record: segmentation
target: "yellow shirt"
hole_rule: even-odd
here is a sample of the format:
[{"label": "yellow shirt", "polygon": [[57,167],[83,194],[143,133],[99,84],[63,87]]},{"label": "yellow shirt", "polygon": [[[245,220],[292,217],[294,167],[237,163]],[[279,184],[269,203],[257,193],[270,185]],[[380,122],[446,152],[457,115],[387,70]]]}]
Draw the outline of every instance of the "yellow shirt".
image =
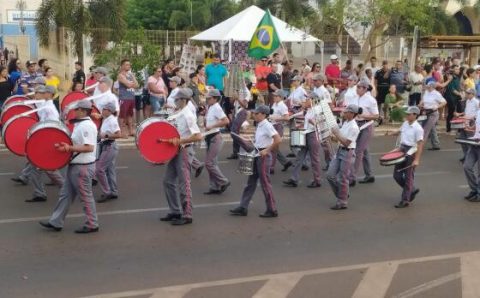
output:
[{"label": "yellow shirt", "polygon": [[472,78],[468,78],[464,80],[464,83],[465,89],[475,89],[475,83],[473,79]]},{"label": "yellow shirt", "polygon": [[56,92],[53,97],[55,100],[58,96],[58,88],[60,84],[60,81],[58,77],[54,76],[50,77],[52,78],[47,78],[45,77],[46,86],[52,86],[56,88]]}]

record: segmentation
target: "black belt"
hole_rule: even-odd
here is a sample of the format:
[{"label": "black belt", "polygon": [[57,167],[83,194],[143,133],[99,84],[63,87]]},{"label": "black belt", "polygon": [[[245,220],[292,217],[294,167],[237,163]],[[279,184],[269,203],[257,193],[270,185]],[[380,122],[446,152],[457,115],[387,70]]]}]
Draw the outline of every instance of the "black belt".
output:
[{"label": "black belt", "polygon": [[263,151],[264,150],[268,148],[258,148],[259,151]]},{"label": "black belt", "polygon": [[116,140],[104,140],[100,142],[101,146],[106,146],[111,145],[116,142],[114,141]]},{"label": "black belt", "polygon": [[362,125],[368,122],[368,120],[357,120],[356,123],[357,121],[357,125]]},{"label": "black belt", "polygon": [[214,137],[220,133],[221,132],[215,132],[217,133],[213,133],[211,134],[206,136],[205,138],[206,140],[210,140]]},{"label": "black belt", "polygon": [[339,150],[351,151],[349,150],[355,150],[355,148],[348,148],[341,146],[340,145]]},{"label": "black belt", "polygon": [[86,163],[70,163],[70,165],[88,165],[95,164],[95,160],[94,162]]}]

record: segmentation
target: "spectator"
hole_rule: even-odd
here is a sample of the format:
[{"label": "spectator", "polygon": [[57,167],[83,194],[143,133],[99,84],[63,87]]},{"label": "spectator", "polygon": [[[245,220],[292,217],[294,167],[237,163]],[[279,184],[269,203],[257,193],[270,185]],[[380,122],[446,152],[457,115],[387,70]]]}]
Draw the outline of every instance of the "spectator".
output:
[{"label": "spectator", "polygon": [[321,72],[321,66],[319,62],[314,62],[312,65],[312,69],[310,73],[305,77],[305,85],[311,89],[315,88],[313,86],[313,77]]},{"label": "spectator", "polygon": [[424,81],[424,77],[422,73],[422,69],[421,65],[417,64],[416,63],[414,71],[410,73],[409,78],[409,85],[411,89],[410,90],[409,101],[408,105],[411,106],[415,106],[419,104],[421,99],[422,87]]},{"label": "spectator", "polygon": [[70,91],[75,92],[83,92],[84,86],[85,85],[81,82],[74,82],[72,85],[72,87]]},{"label": "spectator", "polygon": [[199,86],[198,73],[194,72],[189,75],[189,77],[190,81],[187,87],[192,90],[193,96],[192,95],[193,103],[196,105],[197,109],[200,107],[200,96],[202,95],[199,89]]},{"label": "spectator", "polygon": [[255,66],[256,88],[263,97],[265,97],[268,93],[268,86],[267,77],[270,72],[271,72],[271,68],[267,65],[268,59],[267,57],[262,57],[259,63]]},{"label": "spectator", "polygon": [[283,71],[283,66],[281,62],[283,62],[282,61],[281,57],[279,53],[274,53],[272,57],[272,66],[273,64],[277,65],[277,73],[280,75],[282,75]]},{"label": "spectator", "polygon": [[73,76],[73,80],[72,78],[73,83],[78,82],[82,82],[80,83],[85,84],[86,80],[85,74],[83,69],[83,65],[82,62],[78,61],[76,61],[75,64],[75,70],[76,70]]},{"label": "spectator", "polygon": [[476,74],[474,69],[472,68],[468,68],[466,71],[466,78],[463,83],[463,89],[466,90],[471,89],[475,89],[475,80]]},{"label": "spectator", "polygon": [[[390,81],[388,63],[389,62],[385,60],[382,64],[382,68],[375,73],[375,75],[374,79],[377,91],[377,98],[376,96],[379,111],[382,111],[382,106],[385,101],[386,96],[389,91]],[[389,116],[384,114],[384,117]]]},{"label": "spectator", "polygon": [[20,88],[18,88],[19,84],[19,81],[22,75],[21,67],[21,63],[20,59],[16,58],[14,58],[9,61],[8,66],[8,71],[10,84],[12,85],[13,91],[15,93],[19,94],[23,94],[23,90]]},{"label": "spectator", "polygon": [[88,79],[87,77],[84,86],[87,87],[91,86],[97,82],[97,81],[95,77],[95,72],[94,72],[97,67],[96,66],[92,66],[89,68],[89,72]]},{"label": "spectator", "polygon": [[26,71],[22,76],[20,80],[20,89],[21,87],[23,93],[21,94],[28,94],[29,92],[33,92],[33,86],[35,79],[43,77],[43,75],[38,72],[37,71],[37,63],[34,61],[30,60],[26,62],[27,73]]},{"label": "spectator", "polygon": [[283,64],[282,81],[282,87],[284,92],[284,96],[287,97],[289,96],[292,83],[292,80],[294,76],[293,73],[293,62],[292,60],[288,60]]},{"label": "spectator", "polygon": [[404,100],[407,99],[408,93],[406,89],[407,80],[408,76],[406,72],[403,71],[403,65],[402,61],[398,60],[399,61],[396,61],[395,67],[392,68],[389,73],[390,84],[394,84],[396,87],[398,93]]},{"label": "spectator", "polygon": [[[165,83],[166,83],[170,80],[168,79],[174,76],[173,72],[175,68],[175,64],[174,60],[169,58],[165,60],[164,65],[162,69],[162,78]],[[167,85],[167,86],[169,94],[171,93],[172,89],[170,88],[170,84]]]},{"label": "spectator", "polygon": [[381,68],[377,67],[377,58],[373,56],[370,59],[370,65],[366,67],[366,71],[367,69],[371,69],[373,75],[377,74],[375,73]]},{"label": "spectator", "polygon": [[207,90],[206,89],[206,80],[205,71],[205,67],[203,64],[199,64],[201,65],[198,65],[196,71],[198,79],[198,87],[199,91],[203,94],[206,94]]},{"label": "spectator", "polygon": [[277,64],[272,64],[271,71],[267,76],[268,90],[268,103],[270,107],[273,105],[273,101],[274,97],[273,93],[277,90],[281,90],[281,76],[278,74],[277,69]]},{"label": "spectator", "polygon": [[325,75],[327,76],[328,84],[333,85],[336,80],[341,77],[340,76],[341,70],[338,64],[338,59],[337,55],[331,55],[330,58],[331,63],[325,68]]},{"label": "spectator", "polygon": [[13,91],[13,87],[11,83],[8,78],[8,72],[6,67],[4,66],[0,66],[0,109],[6,99],[11,96]]},{"label": "spectator", "polygon": [[205,69],[206,81],[207,86],[212,86],[216,89],[217,89],[223,94],[224,87],[226,78],[228,73],[227,74],[227,70],[224,65],[220,64],[220,58],[216,53],[213,57],[213,59],[212,63],[207,65]]},{"label": "spectator", "polygon": [[450,121],[453,119],[455,112],[462,112],[462,107],[461,109],[460,103],[462,98],[460,80],[460,67],[457,65],[453,65],[450,72],[449,77],[450,82],[448,84],[445,91],[444,97],[447,102],[447,110],[446,127],[446,131],[449,132],[451,131]]},{"label": "spectator", "polygon": [[[108,70],[104,67],[97,67],[96,69],[95,67],[94,73],[95,83],[99,82],[101,78],[106,77],[108,74]],[[100,93],[100,92],[97,85],[93,92],[93,95],[96,95]]]},{"label": "spectator", "polygon": [[354,70],[352,61],[347,59],[345,67],[341,70],[340,77],[340,78],[345,80],[349,78],[350,76],[354,74],[356,75]]},{"label": "spectator", "polygon": [[46,72],[46,68],[49,67],[49,64],[47,59],[46,59],[43,58],[38,61],[38,72],[43,75],[45,76]]},{"label": "spectator", "polygon": [[120,72],[118,76],[119,88],[120,111],[119,120],[122,131],[124,136],[134,136],[135,131],[133,125],[133,113],[135,106],[135,89],[139,87],[139,85],[135,76],[131,70],[131,62],[127,59],[123,59],[120,64]]},{"label": "spectator", "polygon": [[147,82],[147,86],[148,92],[150,96],[149,99],[152,112],[154,113],[160,110],[163,106],[165,102],[166,97],[168,93],[168,89],[162,77],[162,67],[158,66],[155,70],[154,74],[148,78]]},{"label": "spectator", "polygon": [[59,96],[58,89],[59,91],[60,82],[59,78],[53,74],[53,70],[52,68],[47,66],[44,70],[45,72],[45,85],[48,86],[53,86],[55,89],[55,94],[53,94],[53,102],[58,111],[59,108]]},{"label": "spectator", "polygon": [[[7,62],[8,64],[9,60],[9,51],[7,47],[5,47],[3,53],[3,55],[6,63]],[[16,57],[15,59],[17,59]]]},{"label": "spectator", "polygon": [[385,97],[385,101],[383,107],[384,116],[385,122],[391,122],[390,113],[392,109],[399,105],[401,106],[402,97],[397,93],[396,85],[392,84],[391,84],[389,88],[389,92]]}]

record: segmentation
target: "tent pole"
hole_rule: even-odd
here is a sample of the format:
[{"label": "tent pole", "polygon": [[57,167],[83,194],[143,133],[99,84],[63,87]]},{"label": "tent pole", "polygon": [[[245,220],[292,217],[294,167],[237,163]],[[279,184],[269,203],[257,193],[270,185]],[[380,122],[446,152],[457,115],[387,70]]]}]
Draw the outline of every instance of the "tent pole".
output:
[{"label": "tent pole", "polygon": [[228,56],[229,54],[228,60],[230,64],[232,61],[232,46],[233,40],[231,39],[229,40],[228,49]]},{"label": "tent pole", "polygon": [[220,48],[221,46],[220,51],[221,51],[220,54],[222,61],[224,58],[224,46],[225,44],[223,40],[221,41],[220,42]]}]

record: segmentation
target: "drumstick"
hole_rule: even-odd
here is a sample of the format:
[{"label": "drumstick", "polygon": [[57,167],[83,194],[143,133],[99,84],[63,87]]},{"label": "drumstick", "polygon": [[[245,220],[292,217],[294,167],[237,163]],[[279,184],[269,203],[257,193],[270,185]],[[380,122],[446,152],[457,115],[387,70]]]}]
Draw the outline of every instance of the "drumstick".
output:
[{"label": "drumstick", "polygon": [[31,114],[36,113],[38,111],[48,108],[47,106],[43,106],[43,107],[38,108],[28,111],[24,112],[18,115],[22,117],[24,116],[27,116]]},{"label": "drumstick", "polygon": [[361,126],[359,129],[360,131],[366,128],[372,124],[373,124],[373,120],[371,120]]},{"label": "drumstick", "polygon": [[413,163],[412,165],[410,165],[408,166],[397,170],[397,172],[399,172],[403,171],[412,167],[414,167]]},{"label": "drumstick", "polygon": [[87,87],[85,87],[83,91],[88,91],[88,90],[96,88],[99,84],[99,82],[98,82],[94,83],[94,84]]},{"label": "drumstick", "polygon": [[250,141],[251,143],[251,140],[247,139],[246,139],[240,135],[236,133],[232,132],[229,132],[233,135],[236,136],[245,141]]},{"label": "drumstick", "polygon": [[40,103],[44,103],[47,101],[43,99],[40,100],[27,100],[23,101],[23,104],[29,105],[32,104]]}]

